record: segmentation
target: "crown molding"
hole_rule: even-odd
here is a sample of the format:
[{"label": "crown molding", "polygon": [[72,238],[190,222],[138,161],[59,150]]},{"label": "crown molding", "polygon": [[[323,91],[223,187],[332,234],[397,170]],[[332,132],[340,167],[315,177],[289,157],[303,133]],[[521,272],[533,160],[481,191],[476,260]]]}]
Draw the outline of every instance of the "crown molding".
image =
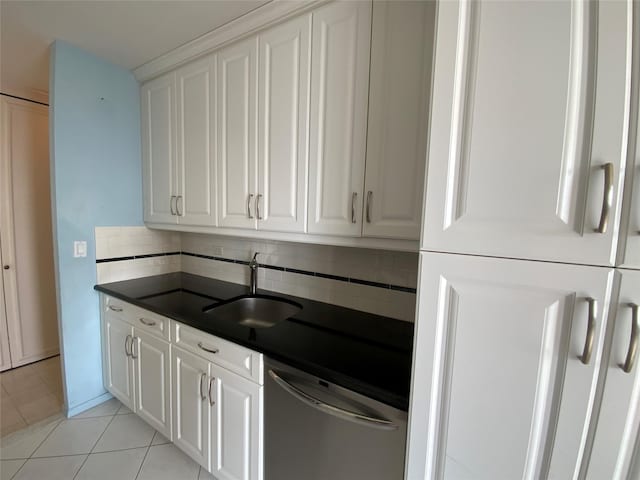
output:
[{"label": "crown molding", "polygon": [[169,71],[198,57],[220,48],[227,44],[253,34],[262,29],[296,15],[301,14],[329,1],[330,0],[274,0],[173,50],[132,70],[137,80],[142,83]]}]

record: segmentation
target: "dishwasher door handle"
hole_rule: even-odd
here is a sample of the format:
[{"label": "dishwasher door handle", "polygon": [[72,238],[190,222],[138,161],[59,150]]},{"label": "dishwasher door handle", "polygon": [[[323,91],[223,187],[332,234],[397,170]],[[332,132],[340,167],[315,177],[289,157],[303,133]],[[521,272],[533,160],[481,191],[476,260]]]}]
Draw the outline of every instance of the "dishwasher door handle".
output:
[{"label": "dishwasher door handle", "polygon": [[398,426],[389,420],[373,417],[341,408],[324,402],[314,397],[286,381],[274,370],[270,369],[268,373],[277,384],[293,396],[311,407],[328,414],[351,422],[370,427],[383,430],[397,430]]}]

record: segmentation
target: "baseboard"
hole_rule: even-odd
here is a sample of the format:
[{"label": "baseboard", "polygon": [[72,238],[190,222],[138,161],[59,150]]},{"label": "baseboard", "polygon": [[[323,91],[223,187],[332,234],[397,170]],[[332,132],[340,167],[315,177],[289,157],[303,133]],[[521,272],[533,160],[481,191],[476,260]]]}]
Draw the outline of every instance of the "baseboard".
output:
[{"label": "baseboard", "polygon": [[112,398],[113,398],[112,394],[106,391],[105,393],[70,409],[67,409],[65,413],[66,417],[69,418],[79,414]]}]

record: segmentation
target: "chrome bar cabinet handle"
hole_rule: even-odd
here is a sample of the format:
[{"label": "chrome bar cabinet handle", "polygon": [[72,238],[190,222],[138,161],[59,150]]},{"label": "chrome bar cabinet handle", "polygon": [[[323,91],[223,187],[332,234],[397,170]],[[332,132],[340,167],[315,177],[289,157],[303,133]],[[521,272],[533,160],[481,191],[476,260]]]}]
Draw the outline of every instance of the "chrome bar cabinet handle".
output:
[{"label": "chrome bar cabinet handle", "polygon": [[256,216],[258,220],[262,220],[263,219],[260,212],[260,201],[263,196],[262,194],[258,194],[256,198]]},{"label": "chrome bar cabinet handle", "polygon": [[366,221],[367,223],[371,223],[371,203],[373,191],[369,191],[367,192],[366,207]]},{"label": "chrome bar cabinet handle", "polygon": [[587,332],[583,352],[579,358],[583,364],[587,365],[589,364],[592,353],[595,335],[595,307],[596,301],[592,298],[587,298],[588,306],[588,321]]},{"label": "chrome bar cabinet handle", "polygon": [[205,392],[204,393],[203,383],[206,379],[207,375],[206,373],[201,373],[200,382],[200,392],[201,400],[204,401],[207,399],[207,396]]},{"label": "chrome bar cabinet handle", "polygon": [[209,402],[211,406],[215,405],[215,400],[212,395],[212,387],[216,379],[215,377],[211,377],[209,381],[208,392]]},{"label": "chrome bar cabinet handle", "polygon": [[171,215],[176,215],[176,209],[174,205],[175,205],[176,198],[177,197],[172,195],[170,198],[170,209]]},{"label": "chrome bar cabinet handle", "polygon": [[123,310],[123,308],[121,307],[114,306],[109,304],[108,309],[113,311],[116,312],[122,312]]},{"label": "chrome bar cabinet handle", "polygon": [[247,201],[247,215],[249,219],[253,219],[254,218],[251,211],[251,203],[254,195],[250,193],[248,196]]},{"label": "chrome bar cabinet handle", "polygon": [[141,323],[147,326],[154,326],[157,324],[156,321],[152,320],[149,320],[143,317],[140,317],[139,320]]},{"label": "chrome bar cabinet handle", "polygon": [[138,353],[139,353],[137,349],[134,349],[134,345],[137,345],[138,343],[138,337],[133,336],[131,342],[131,358],[135,360],[136,359],[138,358]]},{"label": "chrome bar cabinet handle", "polygon": [[176,213],[178,216],[182,216],[183,214],[182,208],[180,207],[181,203],[182,205],[184,204],[183,197],[184,196],[180,195],[176,197]]},{"label": "chrome bar cabinet handle", "polygon": [[604,181],[603,200],[600,219],[598,227],[594,231],[602,234],[606,233],[608,227],[610,212],[613,200],[613,176],[614,168],[612,163],[608,162],[601,167],[604,171]]},{"label": "chrome bar cabinet handle", "polygon": [[205,351],[213,354],[217,354],[219,351],[219,349],[214,348],[212,349],[205,347],[202,342],[198,342],[197,346],[201,349]]},{"label": "chrome bar cabinet handle", "polygon": [[356,222],[356,213],[355,204],[357,196],[357,192],[353,192],[352,194],[351,201],[351,223],[355,224]]},{"label": "chrome bar cabinet handle", "polygon": [[634,367],[638,352],[640,332],[640,327],[638,315],[638,304],[630,303],[627,305],[631,308],[632,314],[632,324],[630,341],[626,359],[622,367],[623,371],[626,373],[630,373]]},{"label": "chrome bar cabinet handle", "polygon": [[131,353],[129,347],[130,346],[129,342],[131,339],[132,338],[130,334],[128,334],[125,338],[124,345],[125,350],[125,354],[128,356],[131,356]]}]

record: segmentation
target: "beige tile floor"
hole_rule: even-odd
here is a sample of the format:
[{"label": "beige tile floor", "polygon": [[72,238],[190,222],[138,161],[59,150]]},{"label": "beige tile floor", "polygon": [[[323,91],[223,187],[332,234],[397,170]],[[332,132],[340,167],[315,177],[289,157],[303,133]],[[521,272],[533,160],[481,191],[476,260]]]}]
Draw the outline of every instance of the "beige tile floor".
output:
[{"label": "beige tile floor", "polygon": [[63,404],[62,381],[59,355],[35,363],[0,373],[0,436],[4,436],[38,422],[62,411]]},{"label": "beige tile floor", "polygon": [[58,414],[0,439],[0,480],[215,480],[212,476],[170,443],[163,436],[133,414],[115,398],[67,420]]}]

